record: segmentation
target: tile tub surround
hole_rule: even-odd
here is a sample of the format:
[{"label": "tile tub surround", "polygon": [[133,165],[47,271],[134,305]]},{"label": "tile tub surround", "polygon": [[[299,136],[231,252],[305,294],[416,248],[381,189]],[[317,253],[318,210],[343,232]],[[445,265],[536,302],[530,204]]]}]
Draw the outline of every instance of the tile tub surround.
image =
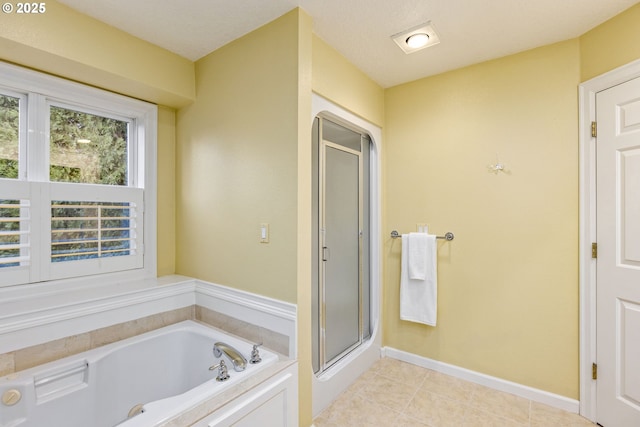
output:
[{"label": "tile tub surround", "polygon": [[[128,322],[121,323],[87,332],[28,347],[0,355],[0,375],[6,375],[69,356],[147,332],[185,320],[193,320],[195,316],[195,306],[191,306],[145,317]],[[6,358],[9,362],[3,363]]]},{"label": "tile tub surround", "polygon": [[0,376],[6,375],[108,344],[147,332],[185,320],[197,320],[215,327],[254,343],[263,342],[265,347],[282,354],[288,354],[288,338],[283,335],[255,325],[250,324],[196,305],[173,310],[125,322],[18,350],[0,355]]},{"label": "tile tub surround", "polygon": [[376,426],[403,427],[438,427],[442,426],[469,427],[485,426],[524,427],[560,426],[589,427],[596,426],[583,417],[523,398],[466,381],[408,363],[389,358],[379,360],[314,420],[314,427],[372,427]]},{"label": "tile tub surround", "polygon": [[15,372],[14,353],[8,353],[6,354],[0,354],[0,377],[6,374]]},{"label": "tile tub surround", "polygon": [[265,347],[282,355],[286,356],[290,354],[289,342],[289,338],[285,335],[260,326],[255,325],[217,312],[197,305],[195,307],[195,319],[216,327],[229,333],[235,335],[255,344],[262,343]]}]

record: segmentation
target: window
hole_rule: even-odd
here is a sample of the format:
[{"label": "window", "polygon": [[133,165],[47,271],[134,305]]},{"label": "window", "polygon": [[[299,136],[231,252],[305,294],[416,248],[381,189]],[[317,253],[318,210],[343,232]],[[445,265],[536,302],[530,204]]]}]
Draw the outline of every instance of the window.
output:
[{"label": "window", "polygon": [[157,109],[153,105],[6,64],[0,63],[0,196],[0,286],[22,284],[111,273],[155,276],[155,136]]}]

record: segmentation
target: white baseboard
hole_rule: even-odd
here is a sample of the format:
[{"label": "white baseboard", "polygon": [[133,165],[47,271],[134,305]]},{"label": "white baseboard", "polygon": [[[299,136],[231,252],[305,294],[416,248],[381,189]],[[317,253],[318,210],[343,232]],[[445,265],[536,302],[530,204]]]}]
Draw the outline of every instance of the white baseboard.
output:
[{"label": "white baseboard", "polygon": [[403,351],[388,347],[384,347],[381,352],[383,356],[406,362],[471,382],[485,386],[496,390],[508,393],[557,408],[572,413],[579,413],[579,401],[559,395],[520,384],[484,374]]}]

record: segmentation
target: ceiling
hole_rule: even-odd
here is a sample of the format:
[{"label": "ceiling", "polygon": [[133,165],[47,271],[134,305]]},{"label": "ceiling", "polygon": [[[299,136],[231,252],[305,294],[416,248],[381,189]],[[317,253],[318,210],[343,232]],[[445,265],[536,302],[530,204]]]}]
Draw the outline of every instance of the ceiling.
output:
[{"label": "ceiling", "polygon": [[[299,6],[312,17],[315,34],[335,48],[352,63],[385,88],[454,69],[579,36],[638,2],[637,0],[312,0],[57,0],[81,12],[154,44],[194,61]],[[391,36],[431,20],[440,38],[439,44],[406,56],[392,40]]]}]

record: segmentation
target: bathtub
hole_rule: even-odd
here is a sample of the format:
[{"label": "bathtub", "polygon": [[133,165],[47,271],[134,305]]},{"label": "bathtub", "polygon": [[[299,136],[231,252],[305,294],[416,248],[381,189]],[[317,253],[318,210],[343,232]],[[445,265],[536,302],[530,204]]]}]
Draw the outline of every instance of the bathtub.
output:
[{"label": "bathtub", "polygon": [[228,359],[224,357],[230,377],[226,382],[216,381],[217,369],[209,371],[209,367],[220,362],[213,354],[213,344],[221,341],[234,347],[249,361],[252,348],[250,344],[217,330],[192,321],[185,321],[176,324],[0,378],[0,427],[148,427],[157,425],[207,400],[276,362],[279,358],[276,354],[260,348],[262,362],[255,364],[248,363],[244,371],[236,372]]}]

